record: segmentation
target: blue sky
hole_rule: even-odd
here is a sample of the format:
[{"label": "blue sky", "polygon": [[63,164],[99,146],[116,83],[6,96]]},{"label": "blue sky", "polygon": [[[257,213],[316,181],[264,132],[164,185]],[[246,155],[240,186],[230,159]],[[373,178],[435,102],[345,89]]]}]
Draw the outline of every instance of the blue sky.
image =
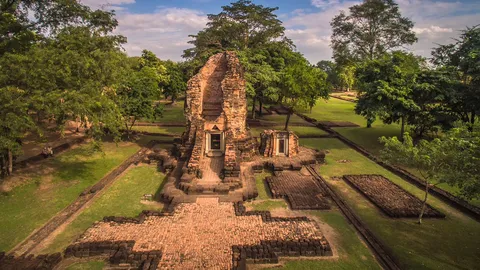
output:
[{"label": "blue sky", "polygon": [[[182,51],[189,47],[188,34],[194,34],[205,27],[207,13],[220,13],[222,5],[227,5],[233,1],[215,0],[80,0],[93,8],[116,9],[119,26],[116,32],[126,36],[129,41],[124,47],[129,55],[139,55],[142,49],[148,49],[154,52],[162,59],[181,60]],[[272,7],[280,7],[276,14],[284,23],[287,36],[293,40],[298,50],[312,63],[331,58],[330,39],[331,31],[329,23],[335,15],[353,5],[362,1],[359,0],[253,0],[254,3]],[[480,1],[468,0],[396,0],[403,15],[408,17],[415,22],[414,30],[417,34],[419,41],[406,49],[429,58],[431,49],[439,43],[443,44],[451,42],[451,38],[458,36],[459,31],[467,26],[480,25]]]}]

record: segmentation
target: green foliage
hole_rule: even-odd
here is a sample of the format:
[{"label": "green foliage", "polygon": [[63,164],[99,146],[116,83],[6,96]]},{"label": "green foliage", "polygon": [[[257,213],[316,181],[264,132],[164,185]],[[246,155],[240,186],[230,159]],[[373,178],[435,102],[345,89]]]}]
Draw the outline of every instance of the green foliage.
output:
[{"label": "green foliage", "polygon": [[[16,94],[19,100],[5,108],[1,116],[0,123],[5,123],[11,120],[11,115],[15,113],[19,117],[17,125],[9,124],[8,129],[0,130],[1,136],[17,143],[5,143],[0,149],[0,155],[8,164],[12,164],[12,151],[17,153],[24,133],[36,129],[47,120],[55,120],[59,130],[63,131],[66,121],[71,120],[79,121],[89,128],[89,133],[97,142],[107,129],[116,137],[120,123],[119,111],[115,104],[106,94],[112,91],[121,76],[123,54],[120,50],[120,45],[125,42],[125,37],[110,34],[117,23],[112,12],[94,11],[76,1],[51,0],[47,1],[14,1],[0,2],[1,13],[0,22],[0,89],[2,98]],[[5,165],[1,170],[5,173]]]},{"label": "green foliage", "polygon": [[[385,144],[385,148],[381,152],[382,159],[389,163],[398,164],[416,169],[426,184],[424,203],[426,203],[430,185],[434,185],[445,182],[452,186],[458,187],[461,195],[468,199],[476,198],[480,197],[480,138],[479,134],[472,134],[465,130],[455,129],[445,134],[442,138],[436,138],[430,141],[421,140],[415,145],[409,134],[406,132],[401,143],[396,137],[390,138],[381,137],[380,141]],[[424,208],[423,207],[418,221],[421,223],[422,216]]]},{"label": "green foliage", "polygon": [[368,121],[367,126],[378,116],[386,123],[402,121],[402,132],[401,136],[403,136],[403,128],[408,114],[417,112],[420,109],[413,99],[413,89],[415,85],[417,76],[420,71],[420,60],[412,54],[397,51],[390,54],[385,54],[381,58],[367,61],[357,69],[358,80],[359,98],[358,102],[355,108],[356,113],[365,117]]},{"label": "green foliage", "polygon": [[432,62],[440,68],[449,73],[449,77],[454,76],[453,80],[448,84],[444,85],[451,93],[450,98],[446,100],[449,107],[465,122],[470,124],[470,131],[475,123],[476,117],[480,112],[480,26],[475,26],[462,31],[462,33],[455,43],[445,45],[441,45],[432,52],[433,57]]},{"label": "green foliage", "polygon": [[133,126],[138,119],[153,120],[163,115],[163,104],[153,102],[160,99],[161,93],[159,86],[165,84],[169,79],[166,73],[166,68],[156,56],[155,54],[148,50],[144,50],[141,57],[128,60],[129,65],[125,70],[125,77],[116,91],[110,93],[111,98],[115,101],[120,111],[127,132],[127,136],[129,136]]},{"label": "green foliage", "polygon": [[208,20],[207,27],[196,35],[192,35],[193,40],[189,42],[195,47],[184,51],[184,57],[188,59],[203,59],[204,61],[211,55],[215,53],[227,50],[241,50],[261,48],[266,44],[281,39],[287,43],[291,43],[284,35],[284,28],[274,12],[278,9],[255,4],[247,0],[239,0],[227,6],[222,6],[222,11],[218,14],[208,14]]},{"label": "green foliage", "polygon": [[331,24],[333,32],[332,37],[332,46],[337,64],[342,65],[348,64],[354,61],[369,59],[370,60],[380,57],[385,53],[400,46],[412,44],[417,41],[415,34],[412,30],[414,23],[407,18],[401,16],[398,5],[392,0],[369,0],[350,7],[348,15],[343,11],[332,20]]},{"label": "green foliage", "polygon": [[168,80],[162,84],[164,97],[166,98],[171,97],[173,103],[180,95],[186,91],[187,86],[186,81],[187,83],[187,77],[182,69],[182,65],[171,61],[166,61],[165,64],[168,71]]}]

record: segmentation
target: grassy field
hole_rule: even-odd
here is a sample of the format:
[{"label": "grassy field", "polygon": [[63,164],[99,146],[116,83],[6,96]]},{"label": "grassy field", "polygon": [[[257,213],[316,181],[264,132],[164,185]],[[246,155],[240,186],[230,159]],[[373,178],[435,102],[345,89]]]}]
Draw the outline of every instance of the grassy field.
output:
[{"label": "grassy field", "polygon": [[[313,109],[311,114],[307,113],[305,114],[320,121],[349,121],[360,125],[360,127],[333,128],[338,132],[350,140],[361,146],[373,154],[378,156],[383,146],[379,141],[379,138],[383,136],[389,137],[400,136],[400,126],[397,124],[385,125],[379,119],[374,123],[371,128],[365,128],[366,120],[361,116],[355,114],[354,110],[355,104],[351,102],[331,98],[327,101],[319,100]],[[458,188],[450,186],[444,183],[437,186],[453,194],[458,194]],[[469,200],[469,203],[480,207],[480,199]],[[421,178],[416,171],[409,168],[403,168],[405,169]]]},{"label": "grassy field", "polygon": [[120,143],[117,147],[116,143],[103,143],[104,153],[94,152],[89,145],[83,145],[55,157],[42,163],[37,171],[24,174],[20,173],[15,175],[23,184],[11,190],[0,195],[0,210],[2,217],[0,221],[0,250],[8,251],[30,234],[35,229],[41,226],[58,212],[75,200],[84,189],[94,184],[115,167],[138,150],[140,146],[134,143]]},{"label": "grassy field", "polygon": [[[339,193],[375,234],[388,248],[393,254],[402,269],[476,269],[480,260],[480,223],[466,216],[434,197],[429,197],[429,204],[438,209],[447,215],[447,219],[425,219],[422,225],[416,224],[416,219],[392,219],[387,217],[365,198],[343,181],[336,181],[331,179],[332,176],[341,176],[347,174],[381,174],[421,199],[423,195],[423,191],[396,176],[368,159],[336,139],[306,139],[299,141],[304,145],[330,151],[326,158],[327,165],[321,165],[319,171]],[[336,162],[340,160],[349,160],[348,164]]]},{"label": "grassy field", "polygon": [[185,127],[169,127],[151,126],[135,126],[131,129],[138,131],[153,133],[166,134],[176,135],[180,135],[185,131]]},{"label": "grassy field", "polygon": [[289,269],[296,270],[300,269],[304,270],[325,269],[344,269],[342,270],[351,269],[381,269],[368,249],[365,244],[360,241],[356,232],[352,225],[348,223],[344,216],[337,210],[330,211],[309,211],[311,215],[317,216],[322,222],[333,228],[334,232],[327,240],[334,238],[335,248],[339,256],[338,260],[296,260],[288,261],[282,269]]},{"label": "grassy field", "polygon": [[185,122],[184,109],[184,102],[183,100],[179,100],[174,104],[166,104],[164,105],[163,116],[157,120],[157,121],[165,123],[183,123]]},{"label": "grassy field", "polygon": [[86,262],[76,262],[70,265],[65,269],[67,270],[101,270],[104,268],[105,264],[105,262],[103,261],[90,261]]},{"label": "grassy field", "polygon": [[155,194],[162,185],[165,175],[157,171],[156,166],[140,166],[133,167],[129,170],[120,178],[116,180],[112,186],[86,209],[70,224],[66,228],[62,233],[60,233],[48,247],[39,253],[46,253],[61,252],[73,241],[95,222],[100,220],[105,216],[123,216],[134,217],[139,215],[142,210],[161,210],[163,205],[155,202],[147,203],[141,203],[141,197],[145,194]]}]

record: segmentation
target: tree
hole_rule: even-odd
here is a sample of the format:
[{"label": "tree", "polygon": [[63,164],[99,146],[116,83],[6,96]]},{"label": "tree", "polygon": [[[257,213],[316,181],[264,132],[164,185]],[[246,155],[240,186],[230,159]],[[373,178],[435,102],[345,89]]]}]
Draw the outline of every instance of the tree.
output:
[{"label": "tree", "polygon": [[390,54],[386,54],[379,59],[369,60],[365,64],[358,68],[358,77],[359,99],[355,108],[356,113],[365,116],[367,120],[367,127],[371,126],[372,118],[379,116],[385,123],[390,124],[394,122],[401,122],[401,138],[403,138],[407,117],[410,112],[418,112],[419,108],[413,99],[413,90],[420,68],[420,63],[422,60],[412,54],[397,51]]},{"label": "tree", "polygon": [[286,68],[281,72],[280,79],[280,91],[285,100],[281,104],[288,108],[289,113],[287,115],[285,126],[285,130],[288,130],[289,121],[291,116],[296,108],[301,106],[306,107],[313,107],[318,98],[328,99],[329,88],[326,82],[327,77],[326,73],[315,67],[308,65],[308,61],[299,53],[294,53],[296,61],[287,64]]},{"label": "tree", "polygon": [[454,129],[441,138],[437,138],[431,141],[421,140],[415,145],[409,134],[406,132],[401,143],[396,137],[390,138],[382,137],[380,140],[385,146],[381,153],[382,159],[389,163],[403,165],[416,170],[420,174],[425,185],[425,193],[418,221],[421,225],[429,193],[431,187],[441,183],[446,183],[459,188],[460,194],[466,198],[474,198],[480,196],[480,137],[478,133],[473,135],[463,129]]},{"label": "tree", "polygon": [[[0,156],[3,160],[7,157],[7,172],[11,172],[12,158],[21,152],[21,141],[26,131],[40,130],[45,119],[56,121],[61,132],[67,119],[78,120],[88,124],[91,136],[98,140],[106,129],[115,132],[119,122],[117,106],[106,95],[116,84],[122,65],[119,45],[125,42],[125,37],[110,34],[117,24],[113,13],[98,10],[94,11],[76,1],[51,0],[47,1],[28,1],[12,0],[0,2],[0,95],[7,106],[3,107],[0,116],[2,144],[0,148]],[[16,98],[15,102],[7,100],[10,98]],[[17,121],[14,126],[10,121]]]},{"label": "tree", "polygon": [[340,78],[338,72],[336,63],[328,60],[320,60],[316,65],[316,67],[320,69],[326,73],[327,75],[327,83],[329,83],[334,89],[338,89],[341,88]]},{"label": "tree", "polygon": [[157,85],[161,82],[161,78],[155,68],[150,66],[145,66],[138,70],[132,70],[125,81],[116,92],[116,96],[114,97],[123,117],[124,126],[125,126],[128,138],[130,138],[131,131],[136,121],[141,118],[154,119],[162,115],[163,107],[160,103],[155,104],[152,102],[160,97],[160,91]]},{"label": "tree", "polygon": [[165,64],[167,71],[168,75],[168,79],[162,84],[163,92],[165,98],[171,97],[172,102],[173,104],[180,94],[184,93],[187,87],[186,81],[187,80],[181,68],[183,68],[179,64],[171,61],[166,61]]},{"label": "tree", "polygon": [[460,117],[464,122],[470,124],[470,131],[475,123],[476,117],[480,112],[480,27],[474,26],[463,31],[459,38],[455,40],[457,42],[446,45],[441,45],[432,52],[433,57],[432,62],[438,66],[447,69],[457,76],[457,82],[454,88],[455,95],[448,101],[450,106]]},{"label": "tree", "polygon": [[387,52],[405,45],[410,45],[417,41],[415,34],[412,30],[414,23],[407,18],[401,16],[398,6],[393,0],[365,0],[363,3],[350,7],[348,16],[343,10],[331,22],[333,33],[331,38],[334,57],[337,63],[342,65],[349,60],[357,61],[366,59],[371,60],[380,57]]},{"label": "tree", "polygon": [[274,12],[278,9],[255,4],[250,1],[244,0],[240,0],[227,6],[222,6],[222,11],[218,14],[208,14],[208,20],[207,27],[196,35],[190,35],[194,39],[188,43],[195,45],[194,48],[188,49],[184,51],[184,57],[188,59],[194,58],[206,60],[211,55],[218,52],[229,50],[236,50],[240,51],[255,48],[260,48],[267,43],[278,40],[282,40],[286,42],[291,43],[284,35],[285,28],[284,28]]},{"label": "tree", "polygon": [[19,89],[14,87],[7,87],[3,88],[0,88],[0,109],[0,152],[1,168],[0,172],[2,177],[12,174],[14,157],[21,152],[21,140],[27,131],[34,131],[35,127],[34,123],[28,113],[28,104],[25,91]]},{"label": "tree", "polygon": [[356,70],[355,66],[351,65],[347,65],[340,68],[340,71],[338,72],[338,76],[341,87],[346,89],[346,91],[350,91],[352,89],[355,82],[355,70]]}]

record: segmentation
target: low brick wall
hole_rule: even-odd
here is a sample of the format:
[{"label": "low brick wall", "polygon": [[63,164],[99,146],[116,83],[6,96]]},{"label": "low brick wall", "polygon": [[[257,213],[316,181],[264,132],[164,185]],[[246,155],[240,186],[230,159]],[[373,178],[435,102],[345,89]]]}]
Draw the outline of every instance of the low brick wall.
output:
[{"label": "low brick wall", "polygon": [[58,253],[47,255],[39,255],[35,257],[34,255],[15,257],[12,255],[7,255],[6,256],[4,252],[0,252],[0,269],[5,270],[28,270],[49,269],[53,269],[62,259],[62,254]]}]

